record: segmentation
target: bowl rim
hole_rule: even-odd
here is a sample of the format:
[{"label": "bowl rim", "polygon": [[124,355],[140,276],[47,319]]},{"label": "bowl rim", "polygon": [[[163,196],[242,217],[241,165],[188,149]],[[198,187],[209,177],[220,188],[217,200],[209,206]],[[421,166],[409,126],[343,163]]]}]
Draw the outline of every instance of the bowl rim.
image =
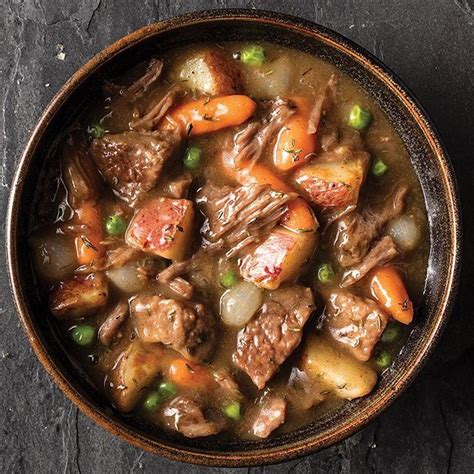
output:
[{"label": "bowl rim", "polygon": [[[218,9],[193,12],[159,21],[141,28],[121,38],[98,53],[75,72],[54,95],[37,122],[23,151],[13,179],[7,211],[6,240],[7,269],[16,309],[29,342],[41,364],[66,396],[86,415],[106,430],[137,447],[175,460],[210,466],[241,467],[276,463],[286,461],[309,454],[340,441],[358,431],[379,415],[406,389],[427,361],[444,329],[453,306],[459,281],[462,227],[459,194],[453,168],[445,148],[434,125],[423,108],[408,87],[386,66],[366,50],[344,36],[316,23],[290,15],[264,10],[240,9]],[[160,33],[198,24],[230,21],[235,20],[260,23],[263,28],[268,24],[306,35],[331,46],[363,65],[401,101],[423,133],[442,172],[442,179],[449,212],[450,232],[449,240],[451,247],[448,276],[437,311],[437,315],[426,344],[414,362],[394,384],[390,392],[376,401],[369,415],[351,424],[343,423],[320,440],[316,436],[303,442],[293,442],[263,451],[251,450],[244,452],[213,452],[174,446],[160,440],[152,440],[112,418],[94,406],[79,393],[60,370],[42,343],[39,334],[29,315],[25,296],[21,287],[17,256],[18,213],[23,189],[24,179],[37,147],[52,120],[73,92],[105,62],[134,46]]]}]

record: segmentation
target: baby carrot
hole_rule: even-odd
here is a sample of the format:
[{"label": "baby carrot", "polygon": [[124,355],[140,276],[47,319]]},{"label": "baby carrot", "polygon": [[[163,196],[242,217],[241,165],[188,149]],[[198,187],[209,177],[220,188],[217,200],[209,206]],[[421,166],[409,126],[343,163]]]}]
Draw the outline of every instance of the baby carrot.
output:
[{"label": "baby carrot", "polygon": [[311,157],[316,145],[316,135],[308,133],[308,127],[311,111],[311,106],[310,101],[306,98],[301,97],[291,98],[297,107],[297,112],[290,116],[287,120],[284,126],[279,133],[273,156],[273,161],[276,168],[282,171],[288,171],[307,162]]},{"label": "baby carrot", "polygon": [[164,117],[163,121],[160,127],[165,129],[179,127],[183,135],[196,136],[205,134],[241,124],[248,120],[254,114],[256,107],[256,103],[246,95],[229,95],[212,98],[205,97],[196,100],[192,100],[179,105],[170,111],[168,115]]},{"label": "baby carrot", "polygon": [[74,219],[78,224],[84,226],[84,231],[79,234],[75,239],[75,245],[78,262],[82,265],[89,264],[96,260],[104,255],[104,248],[101,244],[103,236],[100,207],[95,201],[84,201],[78,209],[76,209]]},{"label": "baby carrot", "polygon": [[414,312],[412,303],[409,297],[402,279],[397,269],[392,266],[386,266],[375,269],[371,274],[370,285],[372,295],[387,311],[396,320],[404,324],[409,324],[413,319]]},{"label": "baby carrot", "polygon": [[203,366],[199,364],[191,362],[183,358],[177,358],[170,363],[168,370],[168,380],[183,388],[202,390],[209,389],[214,381],[209,371]]}]

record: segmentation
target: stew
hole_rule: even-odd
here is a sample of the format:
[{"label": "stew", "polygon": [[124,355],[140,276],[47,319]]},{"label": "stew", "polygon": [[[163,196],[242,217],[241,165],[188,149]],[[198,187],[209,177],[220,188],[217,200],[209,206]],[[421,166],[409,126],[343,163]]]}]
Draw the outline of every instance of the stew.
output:
[{"label": "stew", "polygon": [[272,44],[225,43],[190,46],[153,58],[112,81],[104,81],[97,96],[68,124],[51,149],[52,162],[40,178],[40,197],[33,218],[30,245],[39,283],[50,308],[50,317],[65,347],[117,410],[187,437],[221,435],[257,439],[295,429],[354,399],[371,394],[380,373],[389,370],[404,344],[423,289],[429,245],[426,216],[421,190],[404,145],[376,103],[347,76],[323,60]]}]

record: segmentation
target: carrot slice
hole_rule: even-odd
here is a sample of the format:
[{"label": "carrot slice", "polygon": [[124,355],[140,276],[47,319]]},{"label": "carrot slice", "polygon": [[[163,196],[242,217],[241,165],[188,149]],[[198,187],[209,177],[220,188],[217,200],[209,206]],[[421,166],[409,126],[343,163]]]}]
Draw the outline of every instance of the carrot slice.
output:
[{"label": "carrot slice", "polygon": [[256,109],[256,103],[246,95],[230,95],[210,98],[207,97],[186,102],[177,106],[166,116],[165,116],[159,128],[166,129],[179,127],[183,135],[196,136],[214,132],[225,128],[242,124],[252,116]]},{"label": "carrot slice", "polygon": [[282,171],[287,171],[306,163],[311,158],[316,146],[316,134],[308,134],[308,127],[311,111],[311,102],[306,98],[300,97],[296,97],[291,99],[297,107],[297,111],[287,119],[284,126],[279,133],[273,156],[273,161],[276,168]]},{"label": "carrot slice", "polygon": [[81,205],[75,212],[74,221],[79,224],[85,226],[85,230],[75,238],[75,245],[78,262],[82,265],[89,264],[103,256],[106,251],[101,243],[103,236],[100,208],[96,201],[84,201]]},{"label": "carrot slice", "polygon": [[397,269],[392,266],[378,267],[372,272],[370,282],[370,287],[372,295],[387,311],[396,320],[404,324],[409,324],[413,321],[414,312],[413,305],[409,297],[402,279]]},{"label": "carrot slice", "polygon": [[298,233],[315,232],[318,227],[318,223],[313,211],[303,198],[300,197],[294,200],[293,200],[288,203],[288,212],[281,218],[280,224],[284,227],[290,230]]},{"label": "carrot slice", "polygon": [[203,366],[199,364],[191,362],[183,358],[177,358],[170,363],[168,370],[168,379],[180,387],[198,390],[202,390],[211,387],[214,381],[209,371]]}]

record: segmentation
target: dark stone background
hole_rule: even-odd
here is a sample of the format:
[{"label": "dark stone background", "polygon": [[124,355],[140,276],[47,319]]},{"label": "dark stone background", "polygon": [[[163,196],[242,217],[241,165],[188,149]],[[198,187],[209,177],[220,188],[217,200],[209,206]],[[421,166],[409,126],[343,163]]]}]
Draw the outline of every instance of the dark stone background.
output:
[{"label": "dark stone background", "polygon": [[[222,0],[0,0],[0,207],[4,215],[15,165],[30,132],[45,106],[68,77],[97,52],[129,32],[157,20],[189,11],[210,8],[244,7],[276,10],[307,18],[333,29],[356,41],[381,59],[399,75],[415,93],[437,125],[456,169],[464,204],[465,247],[461,287],[455,310],[442,340],[429,364],[403,396],[375,422],[349,439],[310,457],[271,467],[250,469],[254,472],[425,472],[474,472],[474,464],[474,264],[471,234],[473,230],[474,146],[473,96],[474,50],[474,5],[472,0],[306,0],[230,1]],[[84,473],[153,472],[202,472],[206,469],[169,461],[138,450],[104,431],[80,413],[52,383],[29,348],[12,304],[6,272],[0,270],[0,472],[80,472]],[[59,43],[64,45],[65,61],[56,58]]]}]

